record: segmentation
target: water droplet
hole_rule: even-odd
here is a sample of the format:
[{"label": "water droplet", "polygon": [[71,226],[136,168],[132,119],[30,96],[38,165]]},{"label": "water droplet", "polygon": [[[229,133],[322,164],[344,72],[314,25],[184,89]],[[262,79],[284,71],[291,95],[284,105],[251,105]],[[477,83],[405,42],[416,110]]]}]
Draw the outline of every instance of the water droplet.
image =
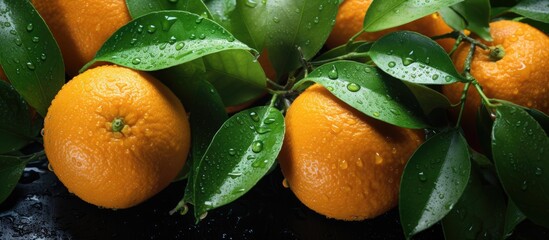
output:
[{"label": "water droplet", "polygon": [[177,17],[169,16],[164,16],[164,20],[162,22],[162,30],[164,31],[168,31],[173,25],[177,20]]},{"label": "water droplet", "polygon": [[332,69],[328,72],[328,77],[333,80],[339,79],[338,78],[338,72],[335,65],[332,65]]},{"label": "water droplet", "polygon": [[252,143],[252,150],[254,153],[258,153],[262,151],[263,149],[263,142],[259,140],[257,140]]},{"label": "water droplet", "polygon": [[390,61],[388,64],[389,67],[392,68],[396,66],[396,63],[394,61]]},{"label": "water droplet", "polygon": [[168,0],[169,3],[176,3],[179,1],[177,0]]},{"label": "water droplet", "polygon": [[280,19],[279,18],[275,16],[273,19],[273,20],[275,23],[279,23],[280,21]]},{"label": "water droplet", "polygon": [[275,122],[277,120],[274,118],[268,118],[264,120],[264,123],[267,124],[271,124]]},{"label": "water droplet", "polygon": [[151,24],[151,26],[150,24],[147,28],[147,32],[152,34],[152,33],[156,32],[156,26]]},{"label": "water droplet", "polygon": [[408,66],[414,62],[415,60],[409,57],[405,57],[407,58],[402,59],[403,63],[404,66]]},{"label": "water droplet", "polygon": [[445,79],[446,82],[450,82],[454,79],[450,76],[446,76]]},{"label": "water droplet", "polygon": [[323,6],[321,3],[318,8],[319,11],[322,11],[323,10]]},{"label": "water droplet", "polygon": [[22,44],[22,43],[21,39],[17,38],[16,40],[15,38],[15,43],[17,46],[21,46]]},{"label": "water droplet", "polygon": [[192,40],[196,39],[196,35],[195,34],[191,34],[189,38]]},{"label": "water droplet", "polygon": [[380,156],[379,153],[376,153],[375,158],[375,164],[376,164],[378,165],[383,163],[384,161],[383,157]]},{"label": "water droplet", "polygon": [[48,58],[47,57],[45,53],[42,53],[40,57],[41,60],[44,61]]},{"label": "water droplet", "polygon": [[184,48],[185,44],[184,42],[179,42],[175,45],[175,49],[178,50],[180,50]]},{"label": "water droplet", "polygon": [[229,36],[228,41],[230,42],[234,42],[235,40],[236,39],[232,36]]},{"label": "water droplet", "polygon": [[26,28],[26,29],[28,32],[32,32],[33,30],[33,24],[31,23],[29,23]]},{"label": "water droplet", "polygon": [[245,4],[246,4],[246,6],[251,8],[255,8],[257,5],[258,4],[256,0],[247,0]]},{"label": "water droplet", "polygon": [[137,65],[141,63],[141,59],[139,58],[135,58],[132,60],[132,64]]},{"label": "water droplet", "polygon": [[164,50],[166,48],[168,44],[166,43],[162,43],[159,45],[159,49],[162,50]]},{"label": "water droplet", "polygon": [[443,193],[439,193],[438,197],[440,198],[438,199],[442,199],[441,200],[445,198],[443,197],[445,197]]},{"label": "water droplet", "polygon": [[424,173],[425,172],[419,172],[418,175],[418,177],[421,182],[425,182],[427,179],[427,178]]},{"label": "water droplet", "polygon": [[137,43],[137,39],[136,38],[132,38],[130,42],[131,45],[135,45],[133,44]]},{"label": "water droplet", "polygon": [[229,155],[231,156],[235,156],[236,154],[236,150],[232,148],[231,147],[228,151]]},{"label": "water droplet", "polygon": [[249,115],[253,121],[257,122],[259,121],[259,117],[257,113],[255,112],[250,112]]},{"label": "water droplet", "polygon": [[522,184],[521,189],[524,191],[526,191],[528,186],[527,184],[528,184],[526,180],[524,180]]},{"label": "water droplet", "polygon": [[34,64],[31,62],[27,62],[26,64],[28,69],[30,70],[34,70],[35,68]]},{"label": "water droplet", "polygon": [[315,17],[313,21],[316,25],[317,24],[319,23],[319,18],[317,17]]},{"label": "water droplet", "polygon": [[240,172],[232,172],[228,173],[229,176],[234,179],[235,178],[239,177],[243,174]]},{"label": "water droplet", "polygon": [[379,118],[380,114],[379,112],[375,112],[374,111],[373,116],[377,118],[378,116]]},{"label": "water droplet", "polygon": [[204,40],[206,37],[206,35],[204,34],[200,34],[199,37],[199,39]]},{"label": "water droplet", "polygon": [[330,91],[334,91],[334,88],[330,86],[326,87],[326,89],[328,89]]},{"label": "water droplet", "polygon": [[347,85],[347,89],[352,92],[356,92],[359,91],[361,87],[358,85],[354,83],[350,83]]},{"label": "water droplet", "polygon": [[204,18],[201,16],[199,16],[195,21],[196,25],[197,24],[203,23],[202,22]]},{"label": "water droplet", "polygon": [[339,168],[343,169],[347,169],[348,168],[348,164],[346,160],[344,160],[339,163]]},{"label": "water droplet", "polygon": [[144,26],[143,25],[139,25],[137,28],[137,32],[140,33],[142,33]]},{"label": "water droplet", "polygon": [[439,77],[439,75],[438,74],[434,74],[432,77],[433,82],[434,81],[438,79]]},{"label": "water droplet", "polygon": [[537,167],[535,171],[535,175],[539,176],[542,175],[543,171],[542,168],[538,167]]}]

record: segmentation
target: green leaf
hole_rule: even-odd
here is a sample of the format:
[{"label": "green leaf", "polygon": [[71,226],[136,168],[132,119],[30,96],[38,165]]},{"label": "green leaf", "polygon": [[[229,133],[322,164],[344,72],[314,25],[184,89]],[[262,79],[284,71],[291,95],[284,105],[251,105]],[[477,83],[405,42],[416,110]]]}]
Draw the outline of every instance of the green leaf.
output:
[{"label": "green leaf", "polygon": [[[303,79],[301,83],[309,81],[315,82],[320,84],[327,88],[330,92],[343,101],[361,112],[367,115],[385,122],[395,125],[408,128],[423,128],[427,127],[423,113],[417,101],[411,91],[402,82],[387,75],[382,74],[376,68],[360,63],[349,61],[337,61],[320,66]],[[297,83],[293,88],[299,88],[301,84]]]},{"label": "green leaf", "polygon": [[442,221],[445,239],[447,240],[476,239],[500,239],[502,235],[505,209],[505,195],[501,188],[497,185],[488,184],[483,178],[479,168],[473,165],[469,182],[459,201],[455,206]]},{"label": "green leaf", "polygon": [[454,130],[437,134],[429,139],[419,147],[410,159],[405,167],[402,177],[400,188],[399,204],[400,218],[404,232],[407,238],[431,226],[442,219],[454,206],[457,203],[465,189],[470,175],[471,165],[469,153],[467,144],[464,138],[458,131]]},{"label": "green leaf", "polygon": [[0,156],[0,203],[6,200],[13,190],[22,174],[25,167],[28,161],[27,159],[21,159],[17,157],[5,156]]},{"label": "green leaf", "polygon": [[2,154],[18,150],[33,140],[33,128],[29,108],[26,103],[10,84],[0,80],[0,154]]},{"label": "green leaf", "polygon": [[167,80],[165,84],[170,85],[170,81],[191,81],[194,79],[204,79],[210,82],[217,90],[226,106],[233,106],[255,99],[263,94],[266,89],[266,76],[261,66],[250,52],[243,50],[229,50],[208,55],[198,59],[162,71],[163,79]]},{"label": "green leaf", "polygon": [[540,125],[544,130],[546,134],[549,134],[549,116],[542,112],[538,110],[534,109],[525,109]]},{"label": "green leaf", "polygon": [[297,0],[283,0],[273,1],[247,0],[219,1],[211,0],[206,2],[215,19],[230,31],[240,40],[256,49],[260,50],[266,47],[270,60],[278,75],[282,75],[301,66],[299,48],[305,59],[311,59],[323,46],[332,29],[339,5],[339,1]]},{"label": "green leaf", "polygon": [[84,70],[96,62],[101,61],[109,62],[139,70],[150,71],[164,69],[190,61],[211,54],[232,49],[251,50],[249,47],[235,39],[232,35],[215,22],[198,15],[182,11],[171,10],[151,13],[135,19],[115,32],[104,44],[98,52],[93,60],[85,65]]},{"label": "green leaf", "polygon": [[11,0],[0,1],[0,9],[3,11],[0,15],[0,21],[3,25],[0,29],[0,64],[11,83],[19,93],[40,115],[45,116],[50,103],[61,88],[65,81],[64,66],[60,50],[46,24],[29,1]]},{"label": "green leaf", "polygon": [[510,9],[510,11],[532,19],[545,23],[549,23],[549,5],[546,0],[522,0],[516,5]]},{"label": "green leaf", "polygon": [[460,31],[465,29],[467,25],[463,17],[450,7],[446,7],[441,9],[440,9],[439,13],[440,13],[444,20],[446,24],[450,26],[452,29]]},{"label": "green leaf", "polygon": [[532,221],[542,226],[549,227],[549,194],[546,192],[549,188],[549,160],[549,138],[537,121],[519,106],[504,102],[496,108],[496,118],[492,132],[492,152],[497,171],[502,184],[506,192],[519,209]]},{"label": "green leaf", "polygon": [[130,13],[133,18],[137,18],[152,12],[166,10],[176,10],[187,11],[193,13],[212,19],[211,15],[208,9],[204,3],[200,0],[186,0],[182,1],[158,0],[126,0],[126,4]]},{"label": "green leaf", "polygon": [[429,84],[450,84],[458,81],[462,78],[455,68],[450,58],[442,47],[429,38],[417,33],[408,31],[401,31],[388,34],[376,41],[370,49],[370,55],[375,64],[385,72],[396,78],[414,83]]},{"label": "green leaf", "polygon": [[195,177],[194,181],[195,215],[196,219],[208,211],[231,202],[243,195],[255,185],[269,170],[274,163],[282,146],[285,128],[283,115],[275,108],[262,106],[242,111],[234,115],[224,123],[215,136],[201,161],[194,164]]},{"label": "green leaf", "polygon": [[404,82],[406,86],[410,89],[415,96],[424,112],[426,115],[430,114],[433,110],[438,109],[446,109],[451,107],[451,104],[447,97],[439,92],[426,86],[409,82]]},{"label": "green leaf", "polygon": [[368,10],[364,19],[363,25],[366,32],[373,32],[382,30],[393,27],[399,26],[433,13],[444,7],[452,5],[464,0],[439,0],[435,1],[415,0],[387,0],[381,1],[373,1]]},{"label": "green leaf", "polygon": [[[462,2],[449,7],[454,11],[461,17],[464,18],[465,28],[470,30],[475,33],[482,38],[487,41],[492,41],[489,28],[490,16],[490,4],[489,0],[465,0]],[[453,28],[457,30],[463,30],[463,28],[457,28],[458,26],[449,25]]]},{"label": "green leaf", "polygon": [[491,137],[493,125],[494,120],[492,115],[489,111],[484,104],[481,104],[476,113],[476,128],[476,132],[471,131],[470,135],[475,136],[473,139],[470,139],[470,144],[474,146],[476,145],[480,147],[486,153],[488,157],[492,158],[491,151]]},{"label": "green leaf", "polygon": [[526,219],[526,217],[517,207],[512,200],[509,199],[508,203],[505,217],[504,232],[503,237],[506,238],[512,235],[513,231],[518,224],[519,224]]}]

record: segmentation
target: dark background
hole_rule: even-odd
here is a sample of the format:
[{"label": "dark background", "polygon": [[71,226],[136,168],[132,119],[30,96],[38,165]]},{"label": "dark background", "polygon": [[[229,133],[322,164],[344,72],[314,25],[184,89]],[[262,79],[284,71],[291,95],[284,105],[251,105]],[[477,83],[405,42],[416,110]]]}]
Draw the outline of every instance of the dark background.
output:
[{"label": "dark background", "polygon": [[[182,197],[186,181],[176,182],[148,201],[130,209],[118,210],[102,209],[83,201],[71,194],[67,190],[47,168],[47,162],[30,164],[13,193],[0,207],[0,239],[221,239],[404,239],[398,217],[398,210],[395,209],[375,219],[358,222],[347,222],[328,219],[310,210],[299,202],[290,190],[282,187],[282,176],[278,168],[264,178],[260,183],[244,196],[233,203],[210,212],[204,220],[196,225],[191,212],[183,216],[179,214],[169,215],[169,211],[174,208]],[[443,239],[441,227],[436,225],[413,239]]]}]

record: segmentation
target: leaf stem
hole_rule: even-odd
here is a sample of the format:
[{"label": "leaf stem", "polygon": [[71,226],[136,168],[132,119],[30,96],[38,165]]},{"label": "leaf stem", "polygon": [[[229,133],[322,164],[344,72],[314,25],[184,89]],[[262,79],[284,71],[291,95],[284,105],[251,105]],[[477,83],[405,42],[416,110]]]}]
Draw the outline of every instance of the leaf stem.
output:
[{"label": "leaf stem", "polygon": [[339,60],[343,60],[360,58],[364,58],[369,57],[369,53],[367,52],[357,53],[359,52],[350,52],[350,53],[329,59],[312,62],[310,63],[315,66],[316,66],[320,65],[334,61]]},{"label": "leaf stem", "polygon": [[269,85],[277,89],[278,90],[282,90],[286,87],[284,86],[283,86],[272,80],[268,78],[266,78],[268,84],[271,84]]},{"label": "leaf stem", "polygon": [[274,107],[278,98],[279,94],[273,94],[273,95],[270,101],[269,106],[270,107]]},{"label": "leaf stem", "polygon": [[461,124],[463,114],[467,98],[467,95],[471,82],[466,82],[468,83],[465,83],[460,101],[460,109],[457,121],[455,127],[456,128],[458,128]]},{"label": "leaf stem", "polygon": [[346,44],[346,49],[349,50],[352,48],[352,44],[356,39],[357,38],[366,31],[365,30],[364,28],[362,29],[349,39],[347,43]]}]

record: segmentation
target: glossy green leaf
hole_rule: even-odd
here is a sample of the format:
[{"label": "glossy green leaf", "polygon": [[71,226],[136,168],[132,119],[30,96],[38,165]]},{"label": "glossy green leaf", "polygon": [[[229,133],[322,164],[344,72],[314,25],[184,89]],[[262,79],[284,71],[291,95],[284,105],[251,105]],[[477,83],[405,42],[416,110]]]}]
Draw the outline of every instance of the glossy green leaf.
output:
[{"label": "glossy green leaf", "polygon": [[537,121],[519,106],[514,105],[510,103],[503,102],[496,110],[497,115],[494,124],[492,132],[492,152],[497,171],[502,184],[506,192],[519,209],[532,221],[542,226],[549,227],[549,196],[546,192],[549,187],[549,155],[549,138]]},{"label": "glossy green leaf", "polygon": [[282,146],[285,128],[283,115],[276,108],[263,106],[249,109],[239,112],[228,119],[218,131],[200,162],[194,164],[195,178],[194,192],[195,200],[195,216],[198,220],[201,215],[210,210],[229,203],[243,195],[257,183],[269,170],[275,161]]},{"label": "glossy green leaf", "polygon": [[[462,30],[465,28],[470,30],[485,40],[492,41],[489,28],[490,16],[490,4],[489,0],[464,0],[463,2],[453,5],[450,8],[457,14],[464,19],[465,24],[464,28],[457,28],[458,26],[449,25],[458,30]],[[444,18],[445,20],[448,18]]]},{"label": "glossy green leaf", "polygon": [[[187,160],[186,167],[181,173],[180,179],[186,177],[192,168],[189,167],[192,163],[201,159],[205,152],[214,135],[219,128],[228,117],[223,102],[216,89],[211,84],[198,74],[193,74],[197,68],[202,69],[199,64],[195,64],[201,60],[199,59],[190,63],[181,65],[156,73],[159,79],[162,79],[167,86],[177,95],[182,102],[189,113],[189,117],[191,128],[191,143],[192,141],[190,156]],[[192,76],[194,77],[188,78],[184,76]]]},{"label": "glossy green leaf", "polygon": [[392,32],[386,35],[374,43],[370,50],[370,55],[375,64],[385,72],[396,78],[414,83],[429,84],[450,84],[458,81],[462,78],[455,68],[450,58],[442,47],[429,38],[417,33],[408,31]]},{"label": "glossy green leaf", "polygon": [[466,27],[466,23],[462,16],[458,14],[455,10],[450,7],[447,7],[440,9],[439,12],[447,25],[451,27],[452,29],[460,31],[465,29]]},{"label": "glossy green leaf", "polygon": [[545,23],[549,23],[549,5],[546,0],[522,0],[516,5],[510,9],[510,11],[524,16]]},{"label": "glossy green leaf", "polygon": [[210,82],[217,90],[226,106],[234,106],[254,99],[262,95],[266,90],[266,76],[261,66],[250,52],[243,50],[229,50],[208,55],[184,64],[164,70],[162,70],[163,79],[166,79],[166,84],[170,85],[170,79],[175,79],[178,81],[191,81],[197,79],[204,79]]},{"label": "glossy green leaf", "polygon": [[506,238],[512,235],[513,232],[516,226],[522,222],[526,219],[526,217],[517,207],[512,200],[509,199],[507,206],[505,218],[504,231],[503,237]]},{"label": "glossy green leaf", "polygon": [[477,239],[500,239],[503,231],[505,208],[505,195],[500,186],[487,183],[483,178],[479,168],[473,165],[469,182],[459,201],[452,210],[446,215],[442,221],[445,239],[450,240]]},{"label": "glossy green leaf", "polygon": [[538,110],[534,109],[525,109],[540,125],[543,129],[544,129],[545,133],[549,135],[549,116],[546,114]]},{"label": "glossy green leaf", "polygon": [[211,19],[211,15],[208,9],[204,3],[200,0],[180,0],[182,1],[174,0],[126,0],[126,5],[132,17],[133,18],[137,18],[152,12],[166,10],[177,10],[186,11],[200,15]]},{"label": "glossy green leaf", "polygon": [[412,92],[415,96],[424,112],[426,115],[430,113],[436,109],[446,109],[451,107],[451,104],[447,97],[439,92],[426,86],[409,82],[404,82],[406,85]]},{"label": "glossy green leaf", "polygon": [[23,172],[24,169],[28,161],[27,159],[21,159],[17,157],[5,156],[0,156],[0,203],[6,200],[7,197],[11,194]]},{"label": "glossy green leaf", "polygon": [[419,147],[410,159],[405,167],[402,177],[400,188],[399,204],[400,218],[404,233],[408,238],[417,233],[430,227],[442,219],[451,210],[461,197],[467,185],[470,174],[471,166],[470,158],[467,144],[463,136],[457,130],[439,133],[429,139]]},{"label": "glossy green leaf", "polygon": [[485,153],[486,153],[488,157],[492,158],[491,151],[491,138],[493,123],[494,121],[492,112],[491,114],[483,103],[481,104],[476,113],[476,132],[470,134],[474,134],[475,138],[469,140],[474,142],[469,144],[480,146]]},{"label": "glossy green leaf", "polygon": [[18,150],[33,140],[33,128],[29,108],[26,103],[10,84],[0,80],[0,154],[6,153]]},{"label": "glossy green leaf", "polygon": [[305,59],[311,59],[323,46],[332,28],[338,8],[339,2],[335,0],[277,0],[271,1],[245,0],[221,1],[211,0],[206,2],[216,20],[230,31],[240,40],[258,50],[267,48],[270,60],[277,73],[281,75],[295,69],[301,65],[299,48]]},{"label": "glossy green leaf", "polygon": [[438,11],[440,9],[457,3],[464,0],[439,0],[435,1],[415,0],[385,0],[381,1],[377,1],[373,1],[368,10],[364,19],[363,27],[368,32],[373,32],[393,27],[402,25]]},{"label": "glossy green leaf", "polygon": [[273,66],[279,75],[289,72],[301,66],[301,53],[303,58],[308,60],[317,54],[324,44],[332,29],[338,9],[339,3],[335,0],[281,0],[277,1],[268,1],[270,23],[268,39],[265,43],[269,54],[269,58]]},{"label": "glossy green leaf", "polygon": [[[411,91],[402,82],[387,75],[382,74],[378,69],[368,65],[350,61],[338,61],[322,65],[309,74],[302,82],[312,81],[321,84],[337,97],[361,112],[367,115],[385,122],[395,125],[408,128],[423,128],[427,127],[422,110]],[[301,84],[296,84],[293,88],[299,88]]]},{"label": "glossy green leaf", "polygon": [[2,23],[0,29],[0,63],[5,73],[14,87],[19,93],[40,115],[45,116],[50,103],[61,88],[65,81],[64,66],[61,53],[48,27],[29,1],[11,0],[0,1],[0,22]]},{"label": "glossy green leaf", "polygon": [[109,62],[139,70],[150,71],[164,69],[215,53],[233,49],[251,50],[249,47],[237,40],[221,26],[211,20],[198,15],[182,11],[171,10],[167,11],[154,12],[135,19],[115,32],[103,45],[93,60],[84,66],[83,70],[99,61]]}]

